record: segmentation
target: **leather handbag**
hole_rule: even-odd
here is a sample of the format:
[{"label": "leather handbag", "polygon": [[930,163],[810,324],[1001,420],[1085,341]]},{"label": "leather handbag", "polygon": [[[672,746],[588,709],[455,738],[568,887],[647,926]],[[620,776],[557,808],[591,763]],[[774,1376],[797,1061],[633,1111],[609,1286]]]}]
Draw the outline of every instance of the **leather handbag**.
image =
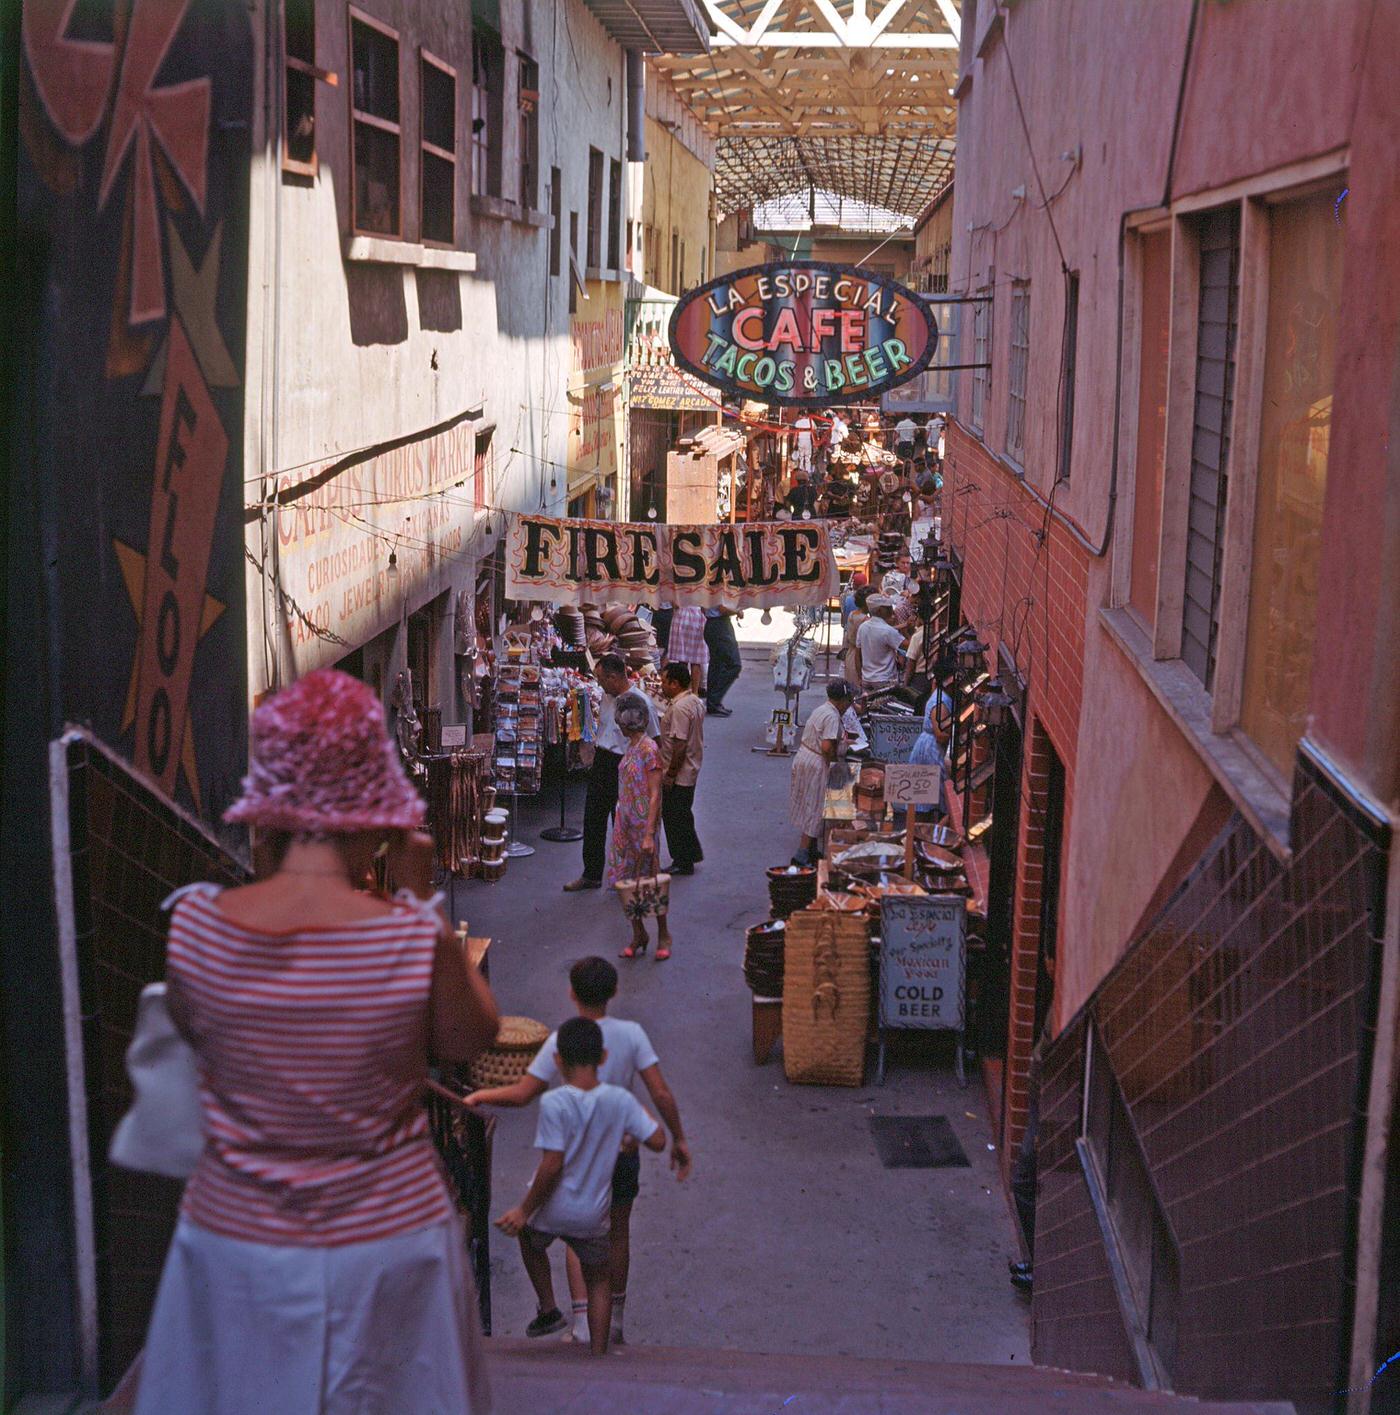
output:
[{"label": "leather handbag", "polygon": [[195,1167],[204,1146],[203,1120],[198,1085],[198,1071],[194,1051],[176,1029],[169,1010],[165,982],[155,982],[142,989],[134,1033],[126,1055],[126,1066],[134,1091],[133,1103],[114,1131],[109,1150],[109,1160],[122,1168],[186,1179]]}]

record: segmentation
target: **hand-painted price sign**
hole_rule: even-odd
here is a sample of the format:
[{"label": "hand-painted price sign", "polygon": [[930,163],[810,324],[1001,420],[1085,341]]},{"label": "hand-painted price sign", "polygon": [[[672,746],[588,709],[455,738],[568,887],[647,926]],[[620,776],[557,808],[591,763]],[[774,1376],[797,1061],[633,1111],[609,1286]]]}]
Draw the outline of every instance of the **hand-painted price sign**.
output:
[{"label": "hand-painted price sign", "polygon": [[886,714],[872,714],[868,721],[868,732],[872,755],[877,761],[892,762],[907,762],[914,743],[922,732],[922,721],[918,715]]},{"label": "hand-painted price sign", "polygon": [[887,806],[897,808],[939,804],[942,773],[938,765],[913,765],[906,763],[890,763],[885,770],[885,801]]}]

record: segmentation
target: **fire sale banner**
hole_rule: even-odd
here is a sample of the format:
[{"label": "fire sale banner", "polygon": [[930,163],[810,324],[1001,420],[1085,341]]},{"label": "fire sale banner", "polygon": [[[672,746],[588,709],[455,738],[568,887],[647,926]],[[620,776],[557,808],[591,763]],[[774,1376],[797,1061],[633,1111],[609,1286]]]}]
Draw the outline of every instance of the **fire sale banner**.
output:
[{"label": "fire sale banner", "polygon": [[818,522],[681,525],[555,519],[524,515],[512,519],[507,542],[506,597],[569,604],[643,603],[742,609],[823,604],[838,591],[839,576],[826,525]]}]

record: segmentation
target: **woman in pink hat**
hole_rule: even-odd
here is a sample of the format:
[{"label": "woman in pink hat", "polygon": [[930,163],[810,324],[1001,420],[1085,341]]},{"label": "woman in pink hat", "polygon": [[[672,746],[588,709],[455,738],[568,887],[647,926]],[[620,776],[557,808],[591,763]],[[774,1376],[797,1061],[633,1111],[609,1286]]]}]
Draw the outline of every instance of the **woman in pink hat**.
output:
[{"label": "woman in pink hat", "polygon": [[[342,673],[322,669],[274,695],[252,717],[252,768],[227,819],[256,827],[281,859],[271,876],[236,890],[196,884],[175,896],[166,955],[170,1012],[197,1055],[206,1145],[187,1186],[151,1321],[137,1402],[138,1415],[311,1415],[315,1412],[480,1412],[488,1408],[473,1288],[460,1223],[431,1140],[422,1101],[429,1059],[464,1063],[492,1041],[498,1025],[497,1005],[429,895],[431,840],[416,831],[425,812],[387,737],[381,705],[367,686]],[[385,902],[358,887],[384,848],[401,895]]]}]

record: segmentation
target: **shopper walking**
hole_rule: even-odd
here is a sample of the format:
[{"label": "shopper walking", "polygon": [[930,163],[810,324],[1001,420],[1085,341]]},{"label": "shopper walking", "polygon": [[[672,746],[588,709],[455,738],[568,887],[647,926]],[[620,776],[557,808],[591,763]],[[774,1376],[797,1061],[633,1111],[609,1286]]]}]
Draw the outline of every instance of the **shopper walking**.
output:
[{"label": "shopper walking", "polygon": [[[607,883],[615,886],[624,881],[638,880],[658,874],[658,842],[660,821],[662,764],[658,746],[649,734],[653,719],[648,706],[635,694],[623,698],[616,707],[616,724],[628,741],[617,770],[618,794],[608,861]],[[619,956],[630,959],[643,955],[650,944],[643,915],[631,915],[632,940]],[[672,941],[665,911],[657,913],[657,961],[670,958]]]},{"label": "shopper walking", "polygon": [[[594,1020],[602,1030],[605,1052],[598,1074],[599,1080],[631,1092],[639,1078],[672,1137],[670,1164],[680,1182],[689,1176],[692,1160],[676,1100],[662,1074],[659,1059],[644,1028],[636,1022],[606,1015],[617,990],[619,977],[615,966],[597,955],[578,960],[569,971],[570,996],[579,1016]],[[625,1307],[630,1271],[630,1216],[640,1189],[640,1157],[636,1145],[623,1144],[613,1169],[610,1220],[610,1265],[612,1300],[611,1344],[624,1343]],[[546,1039],[524,1077],[512,1085],[476,1091],[466,1097],[468,1106],[524,1107],[530,1104],[550,1086],[564,1081],[555,1060],[558,1032]],[[574,1341],[588,1340],[586,1287],[581,1266],[571,1249],[565,1258],[571,1297]]]},{"label": "shopper walking", "polygon": [[676,610],[671,621],[668,649],[664,659],[666,663],[682,664],[688,667],[691,681],[698,693],[702,688],[710,659],[710,651],[705,639],[705,611],[697,606],[686,606]]},{"label": "shopper walking", "polygon": [[[372,1408],[398,1412],[483,1411],[488,1405],[473,1290],[460,1224],[432,1144],[422,1100],[429,1060],[465,1063],[495,1037],[496,1004],[440,914],[429,905],[432,841],[415,831],[425,813],[387,737],[382,707],[370,689],[344,673],[321,669],[274,695],[252,717],[252,767],[226,820],[255,826],[282,856],[270,877],[237,889],[198,884],[175,895],[166,957],[170,1015],[197,1055],[206,1143],[185,1192],[148,1332],[136,1408],[140,1415],[349,1412]],[[386,842],[390,873],[407,893],[390,902],[358,888]]]},{"label": "shopper walking", "polygon": [[705,640],[710,650],[710,662],[706,694],[707,710],[711,715],[726,717],[732,715],[732,709],[724,706],[724,697],[742,672],[742,661],[733,622],[733,611],[721,609],[706,609]]},{"label": "shopper walking", "polygon": [[703,852],[695,824],[693,810],[696,787],[703,759],[705,706],[691,689],[691,674],[684,664],[672,663],[662,673],[662,691],[668,702],[662,718],[660,743],[663,763],[662,790],[662,815],[671,861],[665,868],[673,875],[689,876],[703,859]]},{"label": "shopper walking", "polygon": [[852,607],[846,619],[845,632],[842,651],[843,669],[847,681],[858,684],[861,680],[861,663],[858,638],[860,628],[869,618],[868,606],[871,590],[867,584],[863,583],[855,588],[851,597]]},{"label": "shopper walking", "polygon": [[666,1148],[659,1124],[629,1092],[601,1081],[597,1074],[605,1053],[601,1027],[589,1018],[573,1017],[558,1029],[555,1059],[565,1083],[541,1100],[535,1145],[543,1154],[523,1201],[495,1222],[504,1233],[518,1238],[522,1258],[537,1298],[538,1312],[527,1329],[527,1336],[545,1336],[568,1325],[554,1300],[548,1247],[561,1237],[580,1262],[586,1291],[587,1321],[592,1354],[607,1354],[612,1314],[610,1267],[609,1201],[616,1154],[625,1138],[659,1153]]},{"label": "shopper walking", "polygon": [[603,693],[593,761],[589,770],[584,809],[582,850],[583,874],[563,886],[565,893],[602,888],[606,859],[608,826],[618,800],[618,765],[629,741],[616,723],[615,714],[619,700],[625,695],[635,698],[649,715],[649,736],[659,736],[659,719],[648,697],[632,689],[624,658],[611,652],[599,658],[595,671]]},{"label": "shopper walking", "polygon": [[821,831],[830,767],[844,751],[843,716],[856,695],[852,686],[841,679],[828,684],[826,701],[813,711],[803,728],[791,772],[789,808],[790,822],[801,835],[799,850],[792,858],[793,865],[810,866],[817,857],[817,840]]}]

